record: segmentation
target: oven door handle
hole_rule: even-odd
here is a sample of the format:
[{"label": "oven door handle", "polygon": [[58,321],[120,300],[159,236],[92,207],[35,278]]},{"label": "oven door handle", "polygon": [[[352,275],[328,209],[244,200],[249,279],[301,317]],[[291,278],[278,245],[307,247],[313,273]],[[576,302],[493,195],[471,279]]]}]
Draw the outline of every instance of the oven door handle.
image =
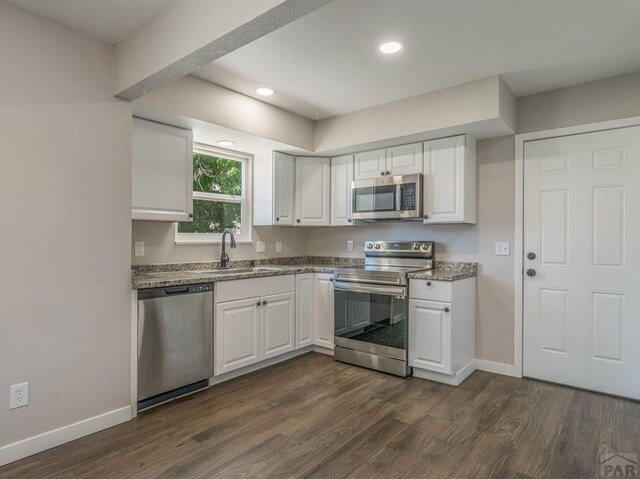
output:
[{"label": "oven door handle", "polygon": [[355,283],[336,281],[338,282],[334,282],[334,290],[350,292],[367,293],[385,295],[406,297],[406,287],[382,285]]}]

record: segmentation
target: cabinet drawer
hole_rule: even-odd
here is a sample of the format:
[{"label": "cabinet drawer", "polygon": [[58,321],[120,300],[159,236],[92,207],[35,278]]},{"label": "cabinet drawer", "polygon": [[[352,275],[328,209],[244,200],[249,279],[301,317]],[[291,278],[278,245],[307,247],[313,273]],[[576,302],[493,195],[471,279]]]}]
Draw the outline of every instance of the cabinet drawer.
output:
[{"label": "cabinet drawer", "polygon": [[289,275],[246,279],[215,282],[215,300],[216,304],[229,301],[233,301],[250,298],[266,296],[283,293],[295,292],[295,276],[293,274]]},{"label": "cabinet drawer", "polygon": [[447,281],[441,281],[421,279],[410,279],[409,292],[410,298],[423,300],[445,302],[452,302],[452,296],[453,282]]}]

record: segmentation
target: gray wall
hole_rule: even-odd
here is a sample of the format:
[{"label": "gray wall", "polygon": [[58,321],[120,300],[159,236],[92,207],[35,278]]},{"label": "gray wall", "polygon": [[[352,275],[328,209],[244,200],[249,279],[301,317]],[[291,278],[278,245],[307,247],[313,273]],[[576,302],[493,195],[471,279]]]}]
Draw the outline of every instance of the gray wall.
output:
[{"label": "gray wall", "polygon": [[[0,446],[129,405],[130,363],[130,200],[131,168],[130,151],[131,105],[111,97],[111,48],[76,33],[0,3],[0,139],[0,203],[3,207],[0,245]],[[9,385],[30,381],[30,406],[12,410],[8,409]]]},{"label": "gray wall", "polygon": [[[477,358],[511,364],[513,360],[513,256],[499,257],[494,256],[494,242],[499,241],[509,241],[513,246],[515,212],[514,207],[514,137],[478,141],[478,168],[477,225],[426,226],[419,224],[383,224],[370,226],[315,229],[309,232],[308,253],[312,255],[347,256],[361,256],[365,241],[369,239],[419,239],[436,241],[436,258],[460,261],[477,261],[480,266],[477,287]],[[354,240],[355,253],[347,253],[347,240]]]},{"label": "gray wall", "polygon": [[[207,261],[218,261],[221,253],[221,244],[175,244],[175,229],[172,223],[145,221],[133,221],[132,238],[132,255],[131,260],[134,265],[146,264]],[[238,243],[237,249],[227,249],[231,260],[261,259],[279,257],[302,256],[307,254],[307,237],[309,230],[302,228],[267,226],[253,227],[253,243]],[[133,257],[133,245],[134,241],[145,241],[145,257]],[[256,244],[258,240],[266,242],[266,253],[256,253]],[[281,253],[276,253],[274,243],[278,240],[282,241],[283,249]]]},{"label": "gray wall", "polygon": [[640,115],[640,72],[618,76],[523,97],[518,100],[518,133],[523,133],[591,123]]}]

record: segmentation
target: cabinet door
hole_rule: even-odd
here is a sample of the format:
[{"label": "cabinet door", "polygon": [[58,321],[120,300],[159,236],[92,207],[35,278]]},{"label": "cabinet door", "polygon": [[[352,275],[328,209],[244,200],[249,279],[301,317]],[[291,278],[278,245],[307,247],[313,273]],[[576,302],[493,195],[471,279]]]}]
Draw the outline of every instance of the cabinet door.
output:
[{"label": "cabinet door", "polygon": [[191,131],[165,125],[145,120],[134,118],[132,133],[132,220],[184,221],[191,221],[193,209],[192,179],[193,175],[193,145]]},{"label": "cabinet door", "polygon": [[314,309],[314,344],[326,348],[333,349],[334,345],[334,305],[333,274],[315,274]]},{"label": "cabinet door", "polygon": [[278,225],[294,225],[294,182],[295,176],[294,157],[280,153],[274,151],[273,164],[273,224]]},{"label": "cabinet door", "polygon": [[296,308],[296,349],[302,348],[313,344],[314,334],[314,273],[296,274],[296,296],[295,300]]},{"label": "cabinet door", "polygon": [[405,175],[422,173],[423,169],[423,143],[414,143],[416,144],[402,145],[386,149],[386,167],[391,175]]},{"label": "cabinet door", "polygon": [[260,314],[261,345],[260,356],[261,360],[282,354],[295,349],[295,320],[294,293],[285,293],[261,298],[262,302]]},{"label": "cabinet door", "polygon": [[331,225],[352,225],[352,185],[354,166],[354,159],[353,155],[346,155],[338,157],[331,158]]},{"label": "cabinet door", "polygon": [[215,339],[214,366],[216,376],[254,363],[260,360],[260,340],[259,336],[260,328],[260,308],[258,304],[261,298],[255,298],[217,304],[214,321]]},{"label": "cabinet door", "polygon": [[354,179],[364,179],[384,176],[386,171],[386,153],[385,149],[381,149],[364,152],[354,154]]},{"label": "cabinet door", "polygon": [[452,321],[451,304],[418,300],[410,300],[409,307],[409,365],[416,368],[452,375]]},{"label": "cabinet door", "polygon": [[475,152],[465,147],[466,142],[463,136],[424,142],[424,211],[427,216],[423,223],[475,223]]},{"label": "cabinet door", "polygon": [[328,226],[330,222],[330,158],[297,157],[295,162],[296,192],[295,210],[296,220],[295,224],[301,226]]}]

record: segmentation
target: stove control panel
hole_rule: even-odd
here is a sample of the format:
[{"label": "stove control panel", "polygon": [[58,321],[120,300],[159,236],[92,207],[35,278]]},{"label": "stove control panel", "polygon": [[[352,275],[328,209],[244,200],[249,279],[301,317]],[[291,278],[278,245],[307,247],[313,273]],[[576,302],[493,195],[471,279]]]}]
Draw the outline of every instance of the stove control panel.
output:
[{"label": "stove control panel", "polygon": [[365,241],[365,255],[368,256],[382,255],[387,256],[399,256],[420,257],[433,256],[434,249],[435,245],[433,241]]}]

